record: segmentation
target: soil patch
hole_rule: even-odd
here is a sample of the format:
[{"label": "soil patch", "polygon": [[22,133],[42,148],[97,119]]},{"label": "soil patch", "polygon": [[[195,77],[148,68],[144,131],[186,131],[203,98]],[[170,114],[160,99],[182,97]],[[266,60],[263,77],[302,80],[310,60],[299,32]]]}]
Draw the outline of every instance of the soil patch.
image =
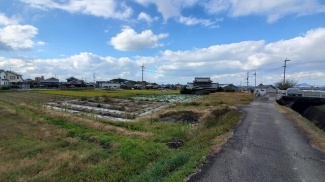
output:
[{"label": "soil patch", "polygon": [[192,124],[197,123],[202,115],[202,114],[191,111],[172,111],[159,116],[159,121],[167,122],[184,123],[190,123]]}]

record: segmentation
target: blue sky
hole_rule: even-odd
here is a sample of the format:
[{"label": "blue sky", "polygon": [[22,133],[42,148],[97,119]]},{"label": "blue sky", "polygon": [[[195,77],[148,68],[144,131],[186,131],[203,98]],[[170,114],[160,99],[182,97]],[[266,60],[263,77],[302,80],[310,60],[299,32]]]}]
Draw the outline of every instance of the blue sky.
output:
[{"label": "blue sky", "polygon": [[321,0],[250,0],[243,1],[237,0],[132,0],[121,1],[117,0],[0,0],[0,68],[13,70],[24,75],[24,78],[31,78],[42,75],[49,77],[56,75],[62,81],[69,76],[74,76],[91,80],[94,72],[98,80],[108,80],[114,78],[121,77],[129,79],[140,80],[141,68],[142,63],[146,66],[145,79],[152,82],[163,83],[185,83],[192,80],[196,76],[209,76],[216,82],[225,83],[244,84],[246,72],[250,71],[250,83],[254,84],[252,69],[257,71],[258,83],[271,84],[283,78],[283,62],[286,57],[292,60],[288,65],[288,77],[295,79],[301,83],[305,82],[317,85],[325,85],[325,28],[325,2]]}]

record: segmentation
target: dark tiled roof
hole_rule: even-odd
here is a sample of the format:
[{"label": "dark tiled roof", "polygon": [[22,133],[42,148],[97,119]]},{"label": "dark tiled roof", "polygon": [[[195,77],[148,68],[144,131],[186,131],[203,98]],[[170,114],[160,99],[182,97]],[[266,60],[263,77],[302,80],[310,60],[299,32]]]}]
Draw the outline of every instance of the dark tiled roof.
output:
[{"label": "dark tiled roof", "polygon": [[7,71],[5,72],[10,73],[20,76],[23,76],[20,74],[16,73],[12,71]]}]

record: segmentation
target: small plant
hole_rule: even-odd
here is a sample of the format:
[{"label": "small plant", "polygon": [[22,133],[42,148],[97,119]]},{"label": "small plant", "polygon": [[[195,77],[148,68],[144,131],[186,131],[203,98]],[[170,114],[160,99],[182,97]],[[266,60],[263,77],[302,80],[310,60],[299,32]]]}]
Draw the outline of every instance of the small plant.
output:
[{"label": "small plant", "polygon": [[81,101],[87,101],[87,97],[81,97]]},{"label": "small plant", "polygon": [[101,108],[102,106],[99,102],[97,105],[98,108]]}]

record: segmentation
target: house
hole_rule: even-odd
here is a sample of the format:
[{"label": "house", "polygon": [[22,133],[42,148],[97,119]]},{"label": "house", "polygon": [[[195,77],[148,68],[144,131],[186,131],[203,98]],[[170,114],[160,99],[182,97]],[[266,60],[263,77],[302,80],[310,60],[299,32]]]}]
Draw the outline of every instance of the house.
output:
[{"label": "house", "polygon": [[199,91],[205,91],[216,92],[218,88],[218,83],[213,83],[213,81],[209,78],[211,77],[195,77],[193,83],[187,83],[187,89],[195,89]]},{"label": "house", "polygon": [[6,71],[6,77],[9,81],[9,84],[12,84],[19,83],[23,82],[22,75],[19,74],[12,71]]},{"label": "house", "polygon": [[223,90],[221,91],[230,92],[238,92],[238,87],[234,86],[236,85],[230,84],[219,84],[219,87]]},{"label": "house", "polygon": [[254,94],[259,93],[261,95],[266,95],[268,93],[276,93],[276,88],[272,85],[266,85],[260,84],[259,86],[255,87],[254,88]]},{"label": "house", "polygon": [[176,89],[179,90],[184,86],[182,85],[178,83],[178,84],[175,85]]},{"label": "house", "polygon": [[39,85],[43,87],[59,87],[59,79],[57,79],[53,77],[51,78],[43,80],[45,79],[43,78],[44,79],[40,81]]},{"label": "house", "polygon": [[64,88],[77,88],[86,87],[86,85],[84,81],[85,80],[80,80],[76,78],[72,77],[65,79],[68,81],[65,83],[61,84],[61,87]]},{"label": "house", "polygon": [[119,83],[113,83],[109,81],[97,81],[96,83],[98,87],[98,88],[103,89],[108,89],[112,90],[121,89],[121,84]]},{"label": "house", "polygon": [[142,88],[142,85],[140,84],[135,84],[134,83],[133,88],[138,89]]},{"label": "house", "polygon": [[42,81],[44,80],[44,76],[40,76],[42,77],[35,77],[35,83],[38,84]]},{"label": "house", "polygon": [[6,72],[4,70],[0,70],[0,87],[5,87],[9,85],[9,80],[7,78]]}]

